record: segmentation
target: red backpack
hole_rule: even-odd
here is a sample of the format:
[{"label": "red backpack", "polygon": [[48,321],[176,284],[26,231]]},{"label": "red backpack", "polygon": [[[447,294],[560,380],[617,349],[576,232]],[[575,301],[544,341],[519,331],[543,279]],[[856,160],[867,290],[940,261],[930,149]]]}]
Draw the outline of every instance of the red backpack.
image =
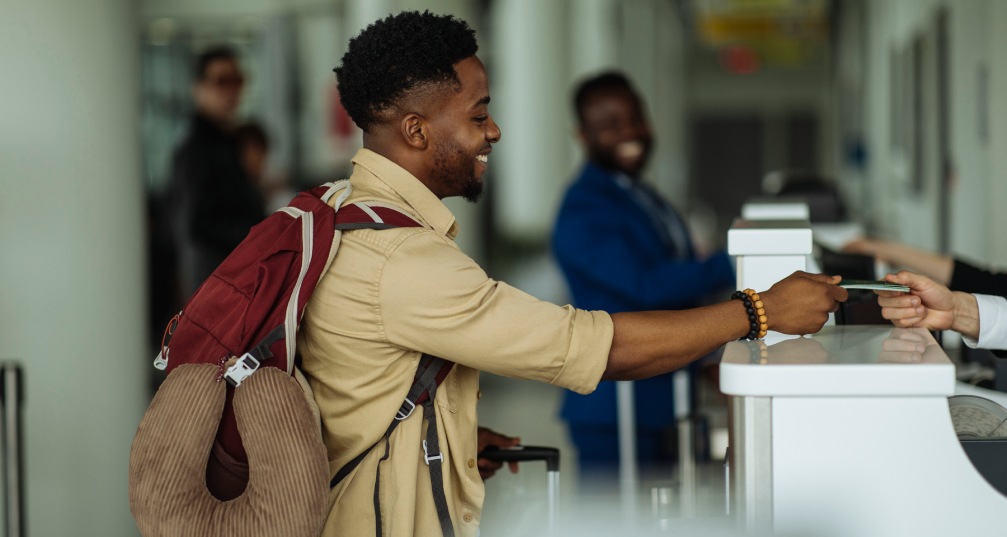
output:
[{"label": "red backpack", "polygon": [[[312,535],[311,528],[324,521],[324,514],[289,515],[307,503],[325,508],[328,489],[317,487],[319,470],[331,488],[356,465],[370,449],[331,478],[320,436],[317,416],[305,418],[297,396],[300,386],[294,379],[296,334],[306,305],[316,285],[335,257],[342,231],[361,228],[380,229],[421,226],[413,218],[387,205],[360,202],[342,205],[351,192],[350,181],[338,181],[298,194],[293,201],[252,228],[246,237],[201,286],[168,325],[154,366],[169,373],[138,429],[131,452],[130,471],[130,506],[144,535],[171,533],[184,521],[198,535],[251,531],[239,522],[249,516],[260,522],[253,534],[266,534],[279,528],[284,535],[297,535],[290,525],[298,520],[307,527],[303,535]],[[425,355],[410,391],[388,433],[417,406],[429,400],[454,363]],[[276,474],[258,481],[292,481],[285,488],[298,487],[305,480],[313,483],[302,502],[287,492],[275,494],[264,485],[246,494],[246,485],[269,472]],[[265,458],[282,458],[287,445],[299,449],[311,452],[304,475],[290,475],[303,469],[285,470]],[[282,503],[284,516],[273,516],[277,527],[261,524],[264,512],[249,515],[242,510]],[[300,423],[308,432],[285,432],[286,420]],[[252,441],[266,445],[264,456],[251,448]],[[241,418],[243,404],[255,418]],[[327,202],[338,195],[334,210]],[[290,404],[296,409],[270,409]],[[205,475],[205,485],[194,482]],[[267,470],[255,470],[260,462]],[[284,433],[301,439],[288,440]]]},{"label": "red backpack", "polygon": [[[380,229],[421,226],[418,222],[395,208],[357,203],[340,207],[351,191],[347,180],[299,193],[289,205],[277,211],[252,228],[248,235],[197,290],[179,314],[168,325],[155,366],[170,373],[177,366],[188,363],[213,363],[219,367],[221,376],[234,388],[261,365],[275,367],[293,376],[296,334],[305,306],[320,278],[335,256],[338,242],[333,246],[336,231],[365,228]],[[217,440],[228,454],[244,464],[247,458],[236,429],[231,401],[234,392],[228,389],[228,399]],[[338,211],[328,205],[328,200],[338,193],[340,197],[336,204]]]}]

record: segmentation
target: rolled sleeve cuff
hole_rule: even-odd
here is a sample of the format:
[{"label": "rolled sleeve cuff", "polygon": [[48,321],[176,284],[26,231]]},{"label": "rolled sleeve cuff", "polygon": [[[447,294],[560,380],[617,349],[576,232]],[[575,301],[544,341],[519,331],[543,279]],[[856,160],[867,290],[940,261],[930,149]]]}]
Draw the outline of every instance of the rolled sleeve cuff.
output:
[{"label": "rolled sleeve cuff", "polygon": [[989,295],[975,294],[979,311],[980,327],[978,340],[963,336],[963,341],[971,348],[998,349],[1007,349],[1007,298]]},{"label": "rolled sleeve cuff", "polygon": [[582,394],[590,393],[594,391],[607,367],[608,359],[614,333],[614,326],[610,315],[603,311],[574,310],[572,334],[566,358],[562,367],[556,377],[551,380],[551,384],[561,386]]}]

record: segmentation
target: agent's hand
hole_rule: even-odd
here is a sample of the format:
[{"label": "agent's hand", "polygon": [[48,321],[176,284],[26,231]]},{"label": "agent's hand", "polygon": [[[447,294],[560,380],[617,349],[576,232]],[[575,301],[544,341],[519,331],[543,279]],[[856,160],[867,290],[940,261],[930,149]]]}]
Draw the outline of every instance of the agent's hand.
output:
[{"label": "agent's hand", "polygon": [[933,330],[944,330],[952,328],[955,320],[955,305],[954,294],[946,287],[937,283],[925,276],[906,271],[886,275],[885,280],[910,287],[910,293],[891,291],[875,291],[884,318],[891,320],[895,326],[904,328],[917,327]]},{"label": "agent's hand", "polygon": [[842,280],[840,276],[830,276],[822,274],[812,274],[801,271],[797,271],[786,278],[776,283],[767,291],[760,293],[765,306],[769,329],[787,334],[803,335],[818,332],[828,319],[828,314],[837,310],[840,303],[847,300],[849,292],[835,284]]},{"label": "agent's hand", "polygon": [[[489,446],[494,446],[503,449],[517,447],[520,443],[520,437],[509,437],[495,432],[485,427],[479,427],[477,434],[477,449],[480,454]],[[493,476],[504,464],[483,458],[479,458],[477,463],[481,478],[485,480]],[[509,462],[508,465],[512,474],[518,472],[518,462]]]}]

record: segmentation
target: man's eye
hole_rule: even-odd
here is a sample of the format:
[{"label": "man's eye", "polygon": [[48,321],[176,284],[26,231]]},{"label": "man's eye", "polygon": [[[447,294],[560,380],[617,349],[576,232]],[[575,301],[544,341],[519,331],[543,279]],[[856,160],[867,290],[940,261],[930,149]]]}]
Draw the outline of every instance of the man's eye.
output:
[{"label": "man's eye", "polygon": [[473,118],[475,121],[480,123],[484,122],[488,119],[488,115],[481,115],[474,118]]}]

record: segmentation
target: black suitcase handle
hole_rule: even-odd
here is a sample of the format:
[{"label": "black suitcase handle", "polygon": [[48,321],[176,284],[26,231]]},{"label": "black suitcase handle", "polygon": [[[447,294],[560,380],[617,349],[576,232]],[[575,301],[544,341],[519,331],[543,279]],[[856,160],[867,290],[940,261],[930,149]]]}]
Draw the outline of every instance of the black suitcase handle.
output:
[{"label": "black suitcase handle", "polygon": [[541,460],[546,462],[547,472],[559,471],[560,454],[557,448],[538,446],[520,446],[502,449],[495,446],[490,446],[478,455],[482,458],[497,462],[515,462],[536,461]]}]

